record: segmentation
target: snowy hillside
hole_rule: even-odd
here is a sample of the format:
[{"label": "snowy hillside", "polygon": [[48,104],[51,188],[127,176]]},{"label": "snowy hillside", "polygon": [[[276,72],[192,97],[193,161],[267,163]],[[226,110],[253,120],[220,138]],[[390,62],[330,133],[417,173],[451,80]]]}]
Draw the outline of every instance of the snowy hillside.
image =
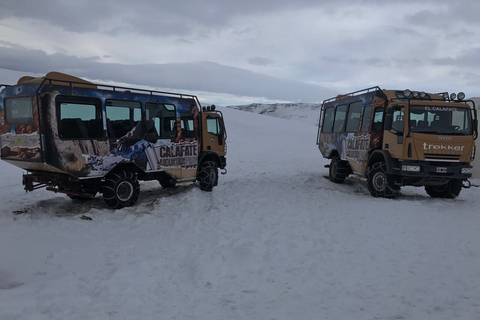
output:
[{"label": "snowy hillside", "polygon": [[0,320],[30,319],[193,319],[197,320],[254,319],[413,319],[426,320],[477,319],[480,315],[480,235],[480,188],[464,189],[456,200],[432,199],[420,188],[403,188],[397,200],[371,198],[367,191],[365,181],[352,177],[343,185],[332,184],[327,178],[326,162],[315,147],[316,126],[291,126],[290,121],[224,108],[228,135],[228,175],[220,176],[219,185],[211,193],[203,192],[193,185],[164,190],[155,182],[141,183],[142,193],[136,206],[119,210],[109,210],[99,196],[90,202],[75,202],[64,196],[40,190],[25,195],[21,185],[21,171],[0,161]]},{"label": "snowy hillside", "polygon": [[266,104],[254,103],[247,105],[231,106],[227,106],[227,108],[267,115],[287,119],[291,119],[301,121],[308,124],[317,125],[318,123],[320,113],[321,103],[316,104],[302,103],[284,103]]}]

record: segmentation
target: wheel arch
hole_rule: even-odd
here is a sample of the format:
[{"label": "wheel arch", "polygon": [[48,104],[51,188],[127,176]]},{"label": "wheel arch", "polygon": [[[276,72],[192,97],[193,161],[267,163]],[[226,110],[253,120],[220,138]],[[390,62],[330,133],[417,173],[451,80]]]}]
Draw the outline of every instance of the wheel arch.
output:
[{"label": "wheel arch", "polygon": [[199,165],[203,162],[206,161],[212,161],[216,163],[218,168],[221,168],[222,164],[220,158],[218,154],[214,152],[205,152],[205,153],[200,154],[198,163]]},{"label": "wheel arch", "polygon": [[113,172],[121,170],[128,171],[138,174],[140,176],[144,175],[147,173],[139,167],[139,166],[132,162],[126,162],[124,163],[120,163],[116,165],[110,170],[108,172],[105,176]]},{"label": "wheel arch", "polygon": [[331,151],[326,158],[328,159],[332,159],[336,156],[340,157],[341,158],[339,153],[338,150],[335,149]]},{"label": "wheel arch", "polygon": [[367,169],[376,163],[381,162],[385,162],[387,169],[387,173],[389,173],[390,174],[394,172],[393,167],[393,161],[391,156],[389,152],[384,150],[374,150],[371,154],[368,161],[367,168]]}]

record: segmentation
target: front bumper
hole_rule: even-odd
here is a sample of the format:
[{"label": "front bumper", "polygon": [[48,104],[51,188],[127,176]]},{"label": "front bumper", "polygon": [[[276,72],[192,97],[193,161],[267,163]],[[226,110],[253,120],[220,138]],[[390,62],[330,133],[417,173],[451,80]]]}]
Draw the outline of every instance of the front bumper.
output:
[{"label": "front bumper", "polygon": [[451,162],[421,161],[396,161],[394,165],[394,171],[399,175],[404,177],[427,178],[436,178],[459,179],[467,179],[472,177],[472,167],[469,163]]}]

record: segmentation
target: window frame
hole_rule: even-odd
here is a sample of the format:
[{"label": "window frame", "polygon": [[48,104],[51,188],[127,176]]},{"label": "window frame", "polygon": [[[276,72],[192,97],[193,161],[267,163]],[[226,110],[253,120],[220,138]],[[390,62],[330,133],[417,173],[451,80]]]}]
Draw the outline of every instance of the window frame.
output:
[{"label": "window frame", "polygon": [[[348,112],[346,113],[346,117],[345,122],[346,120],[345,126],[345,130],[343,130],[347,133],[355,133],[359,131],[360,121],[362,114],[363,101],[359,100],[360,101],[351,102],[348,106]],[[354,108],[358,108],[359,106],[358,114],[358,118],[351,119],[352,111]],[[356,121],[355,129],[349,127],[352,119]]]},{"label": "window frame", "polygon": [[[321,133],[332,133],[333,131],[333,127],[335,115],[335,107],[333,106],[331,107],[325,107],[323,111],[322,128]],[[326,125],[326,115],[327,111],[331,112],[332,113],[330,119],[331,119],[330,124],[328,127],[324,126]],[[324,128],[328,128],[328,131],[324,130],[326,129]]]},{"label": "window frame", "polygon": [[[177,124],[177,110],[176,105],[171,103],[149,102],[145,102],[145,116],[148,111],[148,117],[144,117],[146,121],[153,120],[155,124],[155,128],[158,133],[158,139],[176,139],[178,135]],[[172,130],[168,131],[163,130],[165,120],[170,121],[174,121],[173,123]],[[162,106],[163,110],[155,110],[155,106]],[[170,106],[173,107],[170,111],[166,106]],[[157,123],[160,125],[156,128]],[[164,135],[167,131],[169,133]],[[155,120],[158,119],[158,122]]]},{"label": "window frame", "polygon": [[[106,138],[104,126],[104,120],[102,108],[102,100],[98,98],[94,97],[79,96],[57,95],[55,98],[55,106],[57,126],[57,131],[58,137],[62,140],[105,140]],[[62,113],[61,111],[63,103],[67,104],[78,105],[85,105],[94,106],[95,110],[95,119],[90,119],[99,122],[101,126],[100,130],[102,134],[98,136],[80,137],[63,137],[64,132],[62,126],[61,121],[65,119],[80,119],[82,122],[85,121],[80,118],[62,118]]]},{"label": "window frame", "polygon": [[[135,100],[111,99],[105,99],[105,114],[107,125],[107,135],[109,139],[118,139],[123,137],[127,133],[138,125],[138,121],[143,123],[144,119],[144,110],[141,101]],[[128,113],[129,117],[128,119],[119,119],[113,120],[109,118],[108,109],[113,107],[114,108],[123,108],[128,109]],[[119,130],[114,128],[116,126],[111,124],[112,121],[130,121],[131,125],[124,134],[114,135],[110,135],[109,128],[113,129],[112,131]],[[121,103],[124,102],[132,104],[131,106],[125,105],[124,106],[118,105],[106,105],[110,102],[117,102]],[[136,119],[137,115],[136,110],[140,110],[140,118]],[[145,132],[142,132],[142,135],[145,135]],[[138,106],[133,106],[134,103]]]},{"label": "window frame", "polygon": [[[340,133],[345,132],[345,126],[347,118],[348,110],[348,104],[343,104],[335,107],[334,123],[333,124],[332,133]],[[339,125],[338,129],[336,129],[337,115],[338,109],[345,107],[345,112],[344,116],[343,123]]]},{"label": "window frame", "polygon": [[[3,103],[4,111],[4,117],[5,122],[11,125],[30,125],[34,123],[33,114],[34,114],[33,109],[33,100],[31,96],[30,95],[26,95],[24,96],[15,96],[9,97],[4,99]],[[10,121],[9,117],[8,116],[9,112],[8,111],[8,102],[14,100],[22,99],[26,99],[27,97],[30,101],[31,113],[31,117],[26,121]]]},{"label": "window frame", "polygon": [[[360,129],[360,132],[368,132],[370,127],[370,122],[372,119],[373,109],[372,105],[366,105],[368,106],[364,106],[362,114],[362,121]],[[368,109],[369,110],[368,117],[365,117],[366,113],[365,111]]]}]

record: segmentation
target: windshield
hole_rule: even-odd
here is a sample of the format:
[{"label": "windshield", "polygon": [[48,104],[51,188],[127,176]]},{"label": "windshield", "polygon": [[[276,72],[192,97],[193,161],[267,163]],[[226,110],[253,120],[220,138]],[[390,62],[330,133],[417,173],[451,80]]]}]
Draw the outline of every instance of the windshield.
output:
[{"label": "windshield", "polygon": [[465,135],[471,135],[472,131],[471,110],[468,108],[425,106],[410,106],[410,132],[442,134]]}]

